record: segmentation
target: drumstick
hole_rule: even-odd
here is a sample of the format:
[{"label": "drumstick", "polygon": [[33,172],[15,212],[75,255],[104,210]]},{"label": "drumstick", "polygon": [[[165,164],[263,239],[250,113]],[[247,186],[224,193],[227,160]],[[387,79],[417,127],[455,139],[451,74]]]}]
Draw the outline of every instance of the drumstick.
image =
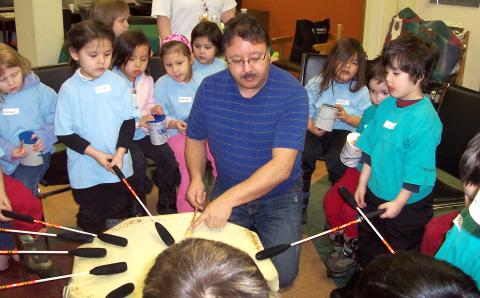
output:
[{"label": "drumstick", "polygon": [[96,237],[104,242],[123,247],[127,246],[128,242],[126,238],[106,233],[96,234],[91,233],[66,227],[60,225],[49,223],[34,219],[34,218],[28,215],[23,214],[7,210],[0,210],[3,215],[7,217],[26,222],[32,223],[36,223],[44,225],[48,227],[52,227],[56,228],[86,235],[91,236],[86,239],[92,237]]},{"label": "drumstick", "polygon": [[127,283],[123,285],[110,292],[111,293],[107,294],[106,298],[122,298],[127,296],[134,291],[135,287],[133,283]]},{"label": "drumstick", "polygon": [[21,230],[2,228],[0,228],[0,232],[10,233],[23,234],[28,234],[42,236],[52,237],[56,237],[63,240],[79,242],[84,243],[90,243],[93,241],[93,237],[86,235],[88,237],[82,237],[85,236],[83,234],[71,233],[65,233],[55,234],[51,233],[37,232]]},{"label": "drumstick", "polygon": [[108,275],[120,273],[127,271],[127,263],[123,262],[119,262],[105,265],[98,266],[93,268],[88,272],[77,273],[73,274],[59,276],[48,278],[27,281],[16,283],[4,285],[0,285],[0,290],[5,289],[30,285],[51,281],[68,278],[76,276],[80,276],[89,274],[96,275]]},{"label": "drumstick", "polygon": [[[277,255],[283,252],[289,248],[296,245],[306,242],[311,240],[339,230],[343,229],[348,226],[355,224],[360,223],[364,220],[361,216],[357,219],[331,229],[309,237],[290,244],[280,244],[263,250],[256,253],[255,258],[258,260],[263,260]],[[366,217],[371,218],[378,216],[384,212],[384,209],[380,209],[367,214]]]},{"label": "drumstick", "polygon": [[395,255],[395,252],[388,242],[386,240],[380,233],[365,214],[363,212],[359,207],[355,199],[351,193],[345,188],[345,187],[341,186],[338,188],[338,192],[340,195],[348,205],[354,209],[356,209],[359,214],[364,218],[367,223],[377,235],[390,253]]},{"label": "drumstick", "polygon": [[23,254],[67,254],[80,257],[93,258],[98,258],[105,257],[107,252],[105,248],[79,248],[66,251],[38,251],[34,250],[30,251],[12,250],[0,250],[0,255]]},{"label": "drumstick", "polygon": [[198,206],[196,206],[194,211],[190,224],[185,234],[185,238],[189,238],[192,237],[193,233],[193,226],[195,222],[197,215],[198,210]]},{"label": "drumstick", "polygon": [[173,237],[170,233],[164,226],[154,219],[152,215],[148,209],[146,207],[137,194],[130,185],[126,179],[126,178],[122,172],[118,167],[119,166],[113,165],[112,169],[120,180],[124,183],[127,188],[135,198],[145,211],[153,222],[154,222],[157,232],[163,241],[167,246],[169,246],[175,243],[175,241]]}]

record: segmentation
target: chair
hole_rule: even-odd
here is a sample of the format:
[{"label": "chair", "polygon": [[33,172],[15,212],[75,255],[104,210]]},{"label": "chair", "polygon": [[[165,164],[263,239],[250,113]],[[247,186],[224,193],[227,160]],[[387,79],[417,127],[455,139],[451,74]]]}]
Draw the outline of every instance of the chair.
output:
[{"label": "chair", "polygon": [[[446,90],[438,108],[438,114],[443,125],[442,139],[436,151],[436,160],[437,168],[459,179],[460,178],[458,165],[461,157],[468,143],[480,130],[480,123],[478,120],[478,113],[480,110],[480,92],[475,91],[455,85],[450,85]],[[464,201],[463,191],[450,187],[437,179],[432,195],[434,199],[434,207],[439,208],[463,205]]]},{"label": "chair", "polygon": [[66,62],[62,64],[53,65],[47,66],[37,67],[32,69],[35,74],[39,77],[41,82],[50,87],[56,92],[58,92],[62,84],[69,78],[73,75],[74,71]]},{"label": "chair", "polygon": [[148,66],[148,70],[149,74],[153,79],[155,83],[159,78],[165,74],[166,74],[161,57],[159,56],[152,56],[149,61]]},{"label": "chair", "polygon": [[299,79],[301,84],[304,86],[307,84],[310,79],[322,72],[323,67],[328,56],[312,53],[303,53],[302,55],[300,71]]},{"label": "chair", "polygon": [[[286,44],[293,42],[293,37],[289,36],[284,36],[280,37],[276,37],[271,39],[272,46],[279,54],[279,60],[272,63],[277,66],[290,72],[293,72],[299,74],[302,68],[300,64],[290,61],[286,54]],[[327,42],[320,44],[316,44],[312,46],[312,51],[315,51],[323,55],[328,55],[331,51],[337,40],[341,38],[343,34],[343,24],[337,24],[336,30],[336,34],[329,34],[329,38]]]}]

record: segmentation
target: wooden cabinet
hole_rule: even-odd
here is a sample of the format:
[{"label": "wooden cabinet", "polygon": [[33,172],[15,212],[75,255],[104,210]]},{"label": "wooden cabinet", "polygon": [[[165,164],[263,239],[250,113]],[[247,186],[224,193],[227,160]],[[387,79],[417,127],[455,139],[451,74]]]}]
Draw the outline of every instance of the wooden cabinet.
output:
[{"label": "wooden cabinet", "polygon": [[[263,26],[267,33],[269,33],[269,11],[252,9],[248,9],[248,13],[255,16]],[[239,11],[236,13],[240,13]]]}]

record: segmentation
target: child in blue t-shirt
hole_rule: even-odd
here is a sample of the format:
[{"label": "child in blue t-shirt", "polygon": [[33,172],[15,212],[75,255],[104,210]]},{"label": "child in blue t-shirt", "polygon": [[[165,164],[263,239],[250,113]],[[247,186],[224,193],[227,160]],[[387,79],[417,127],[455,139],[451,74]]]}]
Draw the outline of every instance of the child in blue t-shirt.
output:
[{"label": "child in blue t-shirt", "polygon": [[[151,189],[151,182],[147,175],[147,165],[146,156],[154,161],[156,166],[152,174],[153,181],[158,188],[159,198],[157,202],[157,210],[159,214],[176,213],[176,188],[180,180],[180,175],[175,157],[173,152],[167,143],[156,145],[152,144],[148,132],[148,121],[154,120],[154,115],[164,114],[161,106],[155,104],[154,95],[154,85],[153,78],[146,72],[151,52],[150,45],[145,35],[138,31],[126,31],[115,40],[112,65],[113,71],[123,78],[131,89],[131,93],[142,117],[137,123],[131,152],[134,169],[133,181],[137,192],[142,201],[146,201],[146,195]],[[139,204],[132,204],[131,215],[138,215],[144,212]]]},{"label": "child in blue t-shirt", "polygon": [[222,32],[216,23],[208,21],[203,21],[194,27],[191,36],[191,43],[195,59],[192,68],[194,72],[196,72],[199,79],[203,81],[203,78],[218,72],[222,70],[226,69],[225,61],[220,58],[223,54],[222,45]]},{"label": "child in blue t-shirt", "polygon": [[73,197],[79,205],[77,220],[78,226],[89,232],[99,233],[111,226],[118,220],[126,217],[126,207],[129,193],[112,171],[112,166],[118,166],[127,178],[133,174],[131,157],[129,152],[135,131],[135,116],[139,117],[139,113],[134,107],[130,91],[125,81],[117,75],[108,70],[112,57],[112,45],[114,37],[112,29],[103,23],[89,20],[81,22],[69,31],[68,36],[69,51],[73,61],[79,66],[74,75],[65,82],[60,89],[55,116],[55,132],[61,142],[67,146],[68,170]]},{"label": "child in blue t-shirt", "polygon": [[[186,194],[190,181],[189,174],[186,166],[185,157],[185,132],[187,127],[188,119],[199,84],[200,85],[201,79],[197,77],[196,72],[192,72],[192,66],[194,58],[189,41],[182,35],[173,34],[166,38],[161,48],[160,54],[167,74],[158,79],[155,85],[155,99],[164,109],[168,124],[168,132],[169,136],[168,143],[174,152],[177,161],[179,165],[181,180],[177,193],[177,208],[178,212],[188,212],[194,210],[186,199]],[[207,147],[207,156],[213,167],[213,173],[216,178],[216,170],[213,157]]]},{"label": "child in blue t-shirt", "polygon": [[[363,152],[362,157],[363,166],[355,196],[358,205],[367,212],[379,209],[386,209],[380,218],[371,219],[373,223],[395,250],[419,250],[425,224],[432,218],[432,200],[426,197],[431,193],[436,179],[435,152],[441,137],[442,125],[436,112],[428,98],[423,95],[421,87],[426,85],[430,74],[436,63],[437,57],[436,50],[415,36],[402,36],[393,41],[384,49],[383,58],[387,73],[386,81],[391,95],[380,104],[373,119],[358,140],[357,145]],[[359,263],[363,268],[376,256],[388,252],[369,225],[360,224],[359,233]]]},{"label": "child in blue t-shirt", "polygon": [[[58,139],[54,136],[53,125],[54,111],[57,98],[55,91],[40,82],[39,78],[32,72],[30,62],[9,46],[1,42],[0,47],[0,108],[2,112],[0,116],[0,147],[5,154],[0,159],[0,166],[6,174],[21,181],[34,194],[38,194],[38,184],[48,168],[51,154],[55,150],[54,145]],[[28,155],[39,155],[41,159],[37,162],[26,162]],[[27,139],[22,142],[18,137],[29,131],[31,142]],[[24,144],[33,143],[30,149]]]},{"label": "child in blue t-shirt", "polygon": [[[306,223],[306,211],[308,204],[310,192],[311,176],[315,169],[317,160],[321,159],[325,161],[330,180],[333,184],[342,177],[346,168],[340,160],[340,153],[349,133],[353,131],[359,124],[363,113],[371,104],[365,79],[366,61],[366,55],[360,43],[352,38],[343,38],[336,43],[323,68],[322,73],[309,80],[306,86],[309,100],[309,110],[308,129],[305,140],[305,147],[302,157],[303,183],[303,201],[302,222]],[[338,110],[332,132],[328,132],[315,126],[315,120],[319,113],[322,104],[335,105]]]}]

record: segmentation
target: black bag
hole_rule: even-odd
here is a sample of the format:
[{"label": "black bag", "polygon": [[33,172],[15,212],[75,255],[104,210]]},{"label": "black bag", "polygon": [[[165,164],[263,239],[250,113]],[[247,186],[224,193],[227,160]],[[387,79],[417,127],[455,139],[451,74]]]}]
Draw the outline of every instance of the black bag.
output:
[{"label": "black bag", "polygon": [[307,20],[296,20],[296,30],[295,34],[291,53],[290,57],[290,61],[298,63],[302,62],[301,61],[301,57],[304,52],[313,52],[312,47],[314,44],[327,42],[329,33],[330,25],[330,21],[328,18],[322,21],[314,22]]}]

